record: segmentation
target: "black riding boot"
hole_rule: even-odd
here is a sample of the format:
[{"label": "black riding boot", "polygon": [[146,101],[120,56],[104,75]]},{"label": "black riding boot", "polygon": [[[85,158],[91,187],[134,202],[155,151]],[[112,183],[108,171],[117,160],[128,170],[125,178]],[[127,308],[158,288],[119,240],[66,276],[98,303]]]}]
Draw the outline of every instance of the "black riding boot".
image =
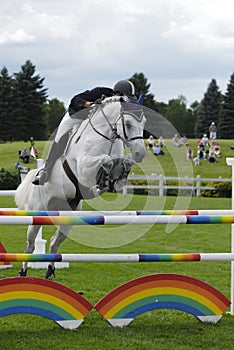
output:
[{"label": "black riding boot", "polygon": [[44,168],[39,171],[36,176],[32,182],[35,185],[44,185],[44,183],[48,181],[52,169],[54,164],[58,157],[57,152],[58,144],[55,142],[54,141],[50,149],[47,159],[46,159]]},{"label": "black riding boot", "polygon": [[49,179],[51,172],[56,160],[63,154],[67,144],[69,137],[69,133],[65,133],[67,134],[63,135],[58,144],[54,141],[51,147],[47,158],[45,162],[45,167],[41,170],[37,174],[33,181],[31,182],[35,185],[44,185]]}]

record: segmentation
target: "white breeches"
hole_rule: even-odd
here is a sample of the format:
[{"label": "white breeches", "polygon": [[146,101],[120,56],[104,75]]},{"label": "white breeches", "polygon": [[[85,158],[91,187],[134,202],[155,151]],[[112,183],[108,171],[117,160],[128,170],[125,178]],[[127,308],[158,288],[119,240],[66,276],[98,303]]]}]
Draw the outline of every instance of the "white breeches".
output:
[{"label": "white breeches", "polygon": [[58,143],[62,136],[66,134],[68,131],[72,130],[72,129],[74,125],[78,125],[79,126],[82,122],[84,120],[75,119],[77,118],[72,118],[70,117],[68,112],[67,112],[61,121],[58,128],[55,138],[55,142]]}]

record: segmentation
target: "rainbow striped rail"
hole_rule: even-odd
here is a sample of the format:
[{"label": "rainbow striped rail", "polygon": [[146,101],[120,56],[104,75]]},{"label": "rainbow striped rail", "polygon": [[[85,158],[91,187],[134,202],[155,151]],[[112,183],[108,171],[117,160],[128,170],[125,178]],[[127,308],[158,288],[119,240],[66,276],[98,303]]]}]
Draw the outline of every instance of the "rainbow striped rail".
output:
[{"label": "rainbow striped rail", "polygon": [[174,210],[152,210],[130,211],[55,211],[33,210],[19,210],[15,208],[0,208],[0,216],[123,216],[127,215],[128,216],[159,215],[194,215],[198,216],[223,215],[234,215],[234,210]]},{"label": "rainbow striped rail", "polygon": [[230,224],[234,223],[234,215],[213,215],[208,216],[190,215],[171,215],[167,216],[155,215],[132,216],[124,215],[107,216],[99,215],[94,215],[92,216],[0,216],[0,225],[105,225],[142,224],[151,224],[149,225],[158,224]]},{"label": "rainbow striped rail", "polygon": [[0,261],[5,262],[43,262],[87,262],[153,262],[188,262],[229,261],[234,261],[234,253],[206,253],[164,254],[22,254],[4,253],[0,253]]}]

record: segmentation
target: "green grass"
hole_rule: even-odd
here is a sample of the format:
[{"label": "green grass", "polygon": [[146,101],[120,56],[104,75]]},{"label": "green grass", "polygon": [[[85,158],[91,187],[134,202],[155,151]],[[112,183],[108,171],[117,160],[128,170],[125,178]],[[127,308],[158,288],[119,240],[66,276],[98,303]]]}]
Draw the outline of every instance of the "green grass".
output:
[{"label": "green grass", "polygon": [[[202,177],[209,177],[216,178],[220,176],[224,178],[231,178],[231,167],[226,165],[226,157],[234,157],[234,150],[230,150],[230,146],[234,144],[234,140],[218,140],[223,157],[219,158],[217,164],[210,164],[205,160],[201,160],[201,165],[196,167],[194,165],[192,161],[186,161],[186,147],[177,148],[172,145],[171,140],[165,140],[165,156],[154,157],[149,149],[147,152],[145,158],[141,164],[134,165],[131,172],[150,174],[154,173],[159,174],[163,174],[166,176],[181,176],[196,177],[198,174]],[[0,166],[10,170],[14,169],[15,163],[18,158],[18,150],[24,148],[25,144],[22,140],[22,142],[17,142],[2,144],[0,144]],[[39,151],[39,158],[45,158],[48,147],[48,142],[44,141],[36,141],[36,146]],[[195,155],[197,148],[197,140],[188,140],[189,144],[193,149]],[[32,158],[28,166],[32,169],[37,166]]]},{"label": "green grass", "polygon": [[[141,350],[155,349],[172,350],[205,349],[220,350],[233,349],[233,338],[234,318],[226,312],[217,325],[202,323],[189,314],[173,310],[159,310],[140,315],[128,326],[122,329],[114,328],[108,325],[97,312],[92,311],[76,331],[61,330],[53,321],[37,316],[29,315],[14,315],[0,318],[0,349],[15,349],[42,350],[50,348],[54,350],[101,350],[105,349],[116,350],[122,349]],[[164,225],[146,226],[96,227],[75,228],[68,239],[61,245],[60,253],[165,253],[230,252],[231,246],[230,238],[231,225]],[[229,298],[230,294],[230,262],[204,262],[184,263],[179,263],[80,263],[70,263],[70,269],[56,270],[56,281],[76,290],[84,290],[84,297],[94,304],[114,288],[134,278],[155,273],[179,273],[197,278],[212,285]],[[231,209],[231,199],[194,198],[184,197],[126,196],[105,193],[101,198],[84,202],[84,209],[107,210],[172,209]],[[170,140],[164,157],[154,157],[148,152],[143,166],[135,169],[150,174],[163,170],[164,174],[174,176],[191,170],[182,158],[185,156],[183,148],[170,150]],[[1,225],[0,230],[0,239],[9,253],[24,252],[27,226]],[[190,164],[195,175],[197,171],[203,177],[231,177],[231,169],[225,164],[225,158],[232,156],[231,141],[220,141],[223,158],[215,165],[204,163],[196,168]],[[0,154],[1,166],[11,168],[16,160],[15,156],[21,143],[0,145]],[[16,276],[20,267],[20,263],[13,263],[13,269],[0,270],[0,278]],[[1,207],[14,207],[13,198],[0,197]],[[48,226],[43,228],[43,236],[48,242],[55,228]],[[44,277],[45,270],[34,270],[30,269],[27,276]],[[36,142],[37,148],[43,153],[44,142]],[[197,145],[194,139],[192,144]]]},{"label": "green grass", "polygon": [[[89,314],[82,325],[76,331],[69,331],[61,329],[52,321],[36,316],[26,315],[8,316],[0,319],[0,348],[5,349],[44,349],[50,347],[55,350],[60,349],[141,349],[218,349],[232,349],[233,337],[234,318],[226,313],[217,325],[201,323],[191,315],[176,310],[159,310],[140,315],[126,328],[121,329],[110,327],[94,310]],[[176,273],[183,274],[197,278],[210,284],[222,292],[225,296],[230,297],[230,263],[226,262],[198,263],[146,263],[142,264],[126,263],[109,263],[105,264],[97,263],[71,263],[69,270],[57,270],[56,281],[76,290],[83,290],[85,298],[94,304],[110,291],[121,284],[137,277],[155,273]],[[230,237],[231,225],[182,225],[175,227],[169,233],[167,225],[159,225],[146,227],[141,226],[141,237],[126,244],[110,248],[99,248],[95,240],[100,233],[93,227],[85,232],[89,237],[89,246],[79,243],[84,238],[67,239],[60,249],[61,253],[151,253],[207,252],[230,252]],[[147,198],[142,196],[129,196],[122,201],[116,195],[106,194],[101,199],[103,208],[115,208],[116,202],[121,202],[123,209],[129,209],[134,210],[149,207],[159,209],[163,208],[172,209],[177,206],[175,197],[167,198],[151,198],[151,202],[147,204]],[[26,226],[0,226],[0,237],[8,252],[23,252],[26,238]],[[231,208],[231,199],[192,198],[189,207],[202,209],[209,208]],[[0,278],[16,275],[20,267],[20,263],[14,263],[12,270],[0,270]],[[131,227],[123,226],[118,232],[128,237],[132,237]],[[54,227],[43,227],[43,237],[48,241]],[[7,207],[12,206],[13,202],[11,198],[1,198],[1,207]],[[44,270],[30,270],[28,276],[44,277]],[[85,202],[84,209],[97,206],[97,200]],[[106,230],[104,226],[102,236],[105,242]],[[136,238],[140,235],[135,227]]]}]

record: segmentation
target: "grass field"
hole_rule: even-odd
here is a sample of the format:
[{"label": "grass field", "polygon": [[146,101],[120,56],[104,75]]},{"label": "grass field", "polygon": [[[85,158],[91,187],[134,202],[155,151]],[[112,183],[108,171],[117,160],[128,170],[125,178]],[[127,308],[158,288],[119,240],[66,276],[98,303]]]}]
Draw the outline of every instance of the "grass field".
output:
[{"label": "grass field", "polygon": [[[42,350],[50,348],[54,350],[99,350],[108,349],[113,350],[126,349],[137,350],[160,349],[167,350],[176,349],[180,350],[201,349],[223,350],[234,349],[233,340],[234,318],[226,312],[223,317],[216,325],[202,323],[189,314],[178,311],[164,310],[149,312],[139,316],[127,327],[120,329],[112,327],[105,322],[97,312],[92,311],[77,330],[71,331],[61,329],[54,322],[38,316],[26,315],[14,315],[0,318],[0,349],[17,349]],[[61,247],[60,253],[189,253],[230,252],[231,246],[231,224],[222,225],[176,225],[134,226],[127,225],[120,227],[83,227],[72,231],[70,239],[66,240]],[[57,270],[56,281],[65,285],[77,291],[84,290],[84,297],[94,304],[114,288],[134,278],[155,273],[178,273],[194,277],[210,284],[229,298],[230,294],[230,262],[202,262],[184,263],[105,263],[70,263],[70,268],[65,270]],[[101,198],[84,202],[84,209],[107,210],[180,209],[231,209],[231,199],[224,199],[177,197],[131,196],[124,197],[116,194],[104,194]],[[1,225],[0,230],[0,240],[5,246],[8,252],[15,253],[24,251],[26,239],[26,226],[9,226]],[[223,177],[231,177],[231,169],[225,163],[225,156],[214,166],[219,167],[220,172]],[[13,269],[0,270],[0,278],[16,276],[20,267],[20,263],[13,263]],[[167,173],[170,169],[176,172],[177,165],[167,164],[166,157],[175,159],[168,150],[168,154],[161,158],[164,163],[161,167]],[[10,164],[9,157],[14,161],[15,150],[3,160],[3,145],[0,145],[0,154],[1,164]],[[1,207],[15,207],[13,198],[0,197]],[[43,237],[48,241],[55,228],[48,226],[43,228]],[[34,270],[30,269],[27,276],[44,277],[45,270]],[[230,142],[225,141],[221,147],[226,156],[231,157]],[[160,166],[147,161],[153,158],[148,154],[145,161],[145,168],[152,172],[150,167]],[[216,175],[211,171],[203,171],[206,176],[216,177],[220,175],[216,170]],[[199,168],[200,170],[211,165],[204,163]],[[182,148],[176,150],[182,158]],[[8,144],[9,148],[16,146],[16,151],[19,145]],[[41,150],[38,142],[37,147]]]},{"label": "grass field", "polygon": [[[122,329],[112,328],[94,310],[89,314],[82,325],[76,331],[69,331],[61,329],[52,321],[36,316],[26,315],[8,316],[0,319],[0,348],[5,349],[44,349],[50,347],[55,350],[60,349],[141,349],[229,349],[233,349],[233,336],[234,318],[226,313],[217,325],[201,323],[191,315],[182,312],[170,310],[161,310],[146,313],[138,317],[127,327]],[[61,248],[60,253],[153,253],[204,252],[230,252],[230,225],[182,225],[173,228],[172,232],[168,232],[169,228],[164,225],[141,227],[139,231],[135,228],[136,241],[131,227],[125,226],[120,229],[119,235],[123,234],[122,241],[115,238],[116,230],[102,228],[102,234],[93,227],[86,231],[86,242],[82,234],[73,233],[72,238],[65,241]],[[230,297],[230,263],[226,262],[210,263],[155,263],[133,264],[121,263],[115,264],[85,263],[81,264],[71,263],[69,270],[57,270],[56,281],[61,283],[75,290],[83,290],[86,298],[94,304],[110,291],[121,284],[137,277],[155,273],[180,273],[200,279],[210,284],[219,290],[226,296]],[[26,238],[26,226],[0,226],[0,237],[8,252],[23,252]],[[230,199],[192,198],[189,207],[202,209],[209,208],[230,208],[232,203]],[[152,197],[149,206],[160,209],[164,207],[168,209],[175,207],[176,198],[158,198]],[[140,196],[129,197],[123,205],[128,201],[126,208],[134,210],[146,207],[147,198]],[[109,194],[102,197],[102,207],[115,206],[115,202],[120,200],[115,195]],[[15,262],[11,270],[0,270],[1,278],[17,275],[21,264]],[[43,238],[49,240],[50,235],[54,231],[53,227],[43,227]],[[13,200],[9,198],[1,198],[1,207],[9,207],[13,206]],[[108,245],[109,239],[104,238],[108,234],[113,234],[113,248],[101,248],[101,244]],[[44,277],[44,270],[29,270],[28,276]],[[83,209],[93,206],[92,202],[87,202]],[[128,244],[124,244],[124,236],[128,237]],[[103,239],[98,241],[99,234]]]},{"label": "grass field", "polygon": [[[161,156],[155,157],[150,150],[147,150],[146,156],[142,163],[133,167],[131,172],[149,174],[154,173],[158,174],[163,174],[166,176],[195,176],[199,175],[202,177],[210,177],[215,178],[221,176],[224,178],[231,178],[231,168],[226,165],[226,157],[234,157],[234,150],[230,149],[230,145],[234,145],[234,140],[218,140],[223,157],[219,158],[217,164],[210,164],[205,160],[201,160],[201,166],[194,166],[193,162],[186,160],[186,147],[177,148],[172,145],[171,140],[165,140],[165,156]],[[28,146],[25,142],[17,142],[2,144],[0,144],[0,168],[4,167],[4,168],[13,170],[18,157],[18,150],[22,149],[25,145]],[[44,141],[36,141],[36,146],[39,151],[39,157],[44,159],[46,157],[46,153],[48,149],[48,142]],[[188,140],[189,144],[193,149],[196,155],[197,144],[197,140]],[[31,169],[37,167],[35,162],[32,158],[28,165]]]}]

